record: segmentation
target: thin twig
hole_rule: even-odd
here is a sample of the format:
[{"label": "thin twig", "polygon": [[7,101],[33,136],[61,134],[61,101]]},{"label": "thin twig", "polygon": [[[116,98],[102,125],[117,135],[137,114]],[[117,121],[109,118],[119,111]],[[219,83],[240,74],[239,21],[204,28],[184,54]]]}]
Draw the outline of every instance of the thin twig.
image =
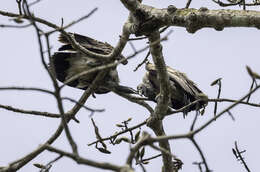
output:
[{"label": "thin twig", "polygon": [[99,142],[100,142],[113,139],[120,135],[121,135],[130,131],[132,131],[136,129],[141,127],[142,126],[146,124],[146,121],[143,122],[132,127],[130,127],[127,129],[119,132],[109,137],[103,138],[100,140],[98,140],[88,144],[88,146],[90,146]]},{"label": "thin twig", "polygon": [[150,51],[148,51],[146,56],[141,63],[137,65],[137,66],[134,70],[134,72],[138,70],[138,68],[139,68],[144,64],[146,63],[150,54]]},{"label": "thin twig", "polygon": [[191,4],[192,0],[188,0],[186,4],[185,8],[189,8],[190,4]]},{"label": "thin twig", "polygon": [[161,147],[156,146],[152,144],[149,145],[149,146],[154,149],[162,152],[170,156],[174,159],[179,159],[177,157],[167,150]]},{"label": "thin twig", "polygon": [[233,152],[237,159],[242,162],[242,163],[247,171],[248,172],[250,172],[250,170],[244,159],[241,154],[246,151],[241,151],[239,150],[237,145],[237,141],[235,141],[235,152],[233,149]]},{"label": "thin twig", "polygon": [[28,4],[28,6],[32,6],[40,2],[41,1],[43,0],[35,0],[35,1]]},{"label": "thin twig", "polygon": [[143,159],[142,158],[142,162],[148,161],[153,159],[157,159],[155,158],[162,156],[162,154],[158,154],[158,155],[153,156],[149,158]]},{"label": "thin twig", "polygon": [[63,155],[59,155],[59,156],[52,160],[44,166],[46,168],[43,168],[39,171],[42,172],[49,172],[49,170],[52,166],[53,162],[54,163],[63,157]]},{"label": "thin twig", "polygon": [[49,90],[40,88],[32,87],[23,87],[15,86],[12,86],[8,87],[0,87],[0,90],[16,90],[31,91],[37,91],[47,93],[53,95],[54,95],[54,92],[53,92]]},{"label": "thin twig", "polygon": [[10,25],[0,24],[0,27],[5,28],[17,28],[15,29],[20,28],[26,28],[30,26],[31,26],[31,24],[19,25]]},{"label": "thin twig", "polygon": [[[218,82],[218,92],[217,99],[221,98],[220,97],[222,84],[221,83],[221,79],[219,79]],[[217,102],[215,102],[214,111],[214,116],[216,116],[217,110]]]},{"label": "thin twig", "polygon": [[83,104],[82,104],[75,100],[71,98],[67,97],[63,97],[60,99],[67,100],[68,100],[79,105],[79,106],[83,106],[81,107],[91,112],[91,116],[92,116],[94,112],[103,112],[106,110],[104,109],[96,109],[90,108],[86,106]]},{"label": "thin twig", "polygon": [[202,159],[202,161],[206,169],[206,172],[210,172],[210,170],[207,163],[206,159],[201,149],[197,143],[194,138],[190,138],[190,140],[191,140],[193,144],[196,148],[200,155]]},{"label": "thin twig", "polygon": [[51,152],[54,152],[59,154],[70,158],[77,162],[77,163],[82,164],[88,165],[94,167],[102,169],[106,169],[116,171],[120,171],[120,170],[122,167],[112,164],[108,163],[102,163],[87,159],[76,155],[53,147],[49,145],[45,145],[46,149]]},{"label": "thin twig", "polygon": [[[62,27],[64,30],[67,29],[72,26],[84,20],[85,19],[89,18],[93,13],[94,15],[94,12],[96,12],[98,8],[97,7],[93,9],[87,14],[74,21],[73,21],[66,25]],[[43,34],[48,34],[49,35],[59,30],[55,29],[53,30],[45,33]]]},{"label": "thin twig", "polygon": [[[252,90],[254,85],[256,81],[256,80],[253,76],[252,79],[252,83],[250,87],[250,92]],[[250,99],[251,95],[247,98],[246,102],[248,103]]]},{"label": "thin twig", "polygon": [[[225,98],[221,98],[219,99],[208,99],[208,102],[237,102],[237,100],[229,99]],[[249,103],[244,101],[238,103],[241,104],[257,107],[260,107],[260,104],[253,103]]]},{"label": "thin twig", "polygon": [[13,106],[4,105],[0,105],[0,109],[1,108],[11,111],[19,113],[28,114],[29,114],[37,116],[41,116],[53,118],[59,118],[62,117],[58,114],[48,112],[44,112],[31,110],[27,110],[11,107]]},{"label": "thin twig", "polygon": [[196,111],[194,119],[190,128],[190,131],[193,131],[195,124],[197,120],[198,114],[199,116],[199,111]]}]

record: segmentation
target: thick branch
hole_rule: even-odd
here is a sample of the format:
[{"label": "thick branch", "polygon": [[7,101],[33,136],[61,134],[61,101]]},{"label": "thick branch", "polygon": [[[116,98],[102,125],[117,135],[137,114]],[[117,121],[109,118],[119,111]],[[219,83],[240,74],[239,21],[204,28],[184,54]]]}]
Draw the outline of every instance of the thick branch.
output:
[{"label": "thick branch", "polygon": [[133,15],[135,20],[133,20],[136,25],[136,30],[135,34],[140,35],[147,35],[155,30],[165,26],[174,26],[185,27],[189,33],[195,33],[198,29],[207,28],[214,28],[217,30],[222,30],[226,27],[251,27],[260,28],[260,11],[230,10],[224,10],[226,9],[218,10],[209,10],[203,6],[199,9],[186,8],[182,9],[177,9],[175,6],[171,5],[167,8],[163,9],[159,9],[139,3],[137,0],[125,1],[127,0],[120,0],[130,12],[131,11]]},{"label": "thick branch", "polygon": [[[151,116],[151,120],[148,125],[154,132],[157,136],[162,136],[166,135],[163,126],[161,119],[163,119],[163,118],[167,111],[170,98],[169,79],[166,69],[166,66],[163,57],[162,52],[162,48],[160,42],[154,43],[155,42],[159,40],[160,40],[160,33],[157,31],[149,35],[150,49],[151,54],[158,73],[158,80],[160,83],[160,92],[157,106],[155,107],[155,111],[154,115]],[[172,157],[168,155],[170,154],[166,154],[162,151],[162,155],[164,167],[165,172],[173,172],[174,170],[173,164],[172,161]],[[170,145],[167,139],[163,141],[159,142],[160,147],[164,149],[169,151],[171,153]]]}]

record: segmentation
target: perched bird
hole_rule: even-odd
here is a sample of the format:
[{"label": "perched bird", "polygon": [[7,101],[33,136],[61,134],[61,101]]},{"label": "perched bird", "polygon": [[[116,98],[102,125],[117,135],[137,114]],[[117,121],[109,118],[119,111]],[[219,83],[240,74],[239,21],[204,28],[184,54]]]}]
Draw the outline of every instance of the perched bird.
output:
[{"label": "perched bird", "polygon": [[[170,84],[170,90],[171,96],[170,105],[168,105],[174,109],[179,109],[190,103],[203,97],[205,98],[207,96],[190,80],[189,80],[185,74],[178,71],[167,66],[167,70],[169,78]],[[146,71],[147,71],[143,79],[142,83],[137,86],[137,89],[139,93],[156,102],[157,100],[157,95],[159,94],[160,90],[160,84],[157,78],[157,71],[154,64],[148,62],[147,64],[146,62]],[[196,105],[192,106],[188,109],[184,111],[184,115],[185,114],[190,111],[194,110],[198,110],[203,107],[206,106],[207,102],[205,101],[198,101],[200,102]]]},{"label": "perched bird", "polygon": [[[64,44],[58,50],[52,57],[53,66],[54,70],[52,70],[55,74],[56,77],[59,81],[64,82],[73,76],[82,72],[103,64],[105,63],[100,60],[90,57],[74,49],[67,38],[61,34],[59,37],[59,41]],[[110,88],[113,88],[124,93],[135,93],[135,90],[129,87],[119,85],[119,78],[118,73],[116,67],[115,68],[109,69],[103,80],[101,85],[93,92],[99,94],[104,94],[110,92]],[[106,55],[110,54],[114,48],[110,44],[101,42],[88,37],[84,36],[74,33],[70,33],[81,46],[92,52],[101,54]],[[95,78],[98,72],[91,72],[93,73],[86,74],[66,84],[69,86],[74,87],[85,90],[92,82]],[[126,58],[122,55],[115,58],[118,60]],[[123,65],[127,63],[126,59],[123,63]]]}]

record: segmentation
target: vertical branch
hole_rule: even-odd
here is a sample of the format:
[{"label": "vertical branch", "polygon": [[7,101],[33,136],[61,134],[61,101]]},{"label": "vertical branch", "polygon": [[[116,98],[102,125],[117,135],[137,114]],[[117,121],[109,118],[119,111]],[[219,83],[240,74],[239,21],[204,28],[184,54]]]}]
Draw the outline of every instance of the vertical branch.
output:
[{"label": "vertical branch", "polygon": [[243,157],[242,158],[242,153],[246,152],[245,151],[244,149],[244,151],[240,151],[238,148],[237,143],[237,141],[235,141],[235,149],[232,149],[233,153],[238,161],[241,161],[247,171],[248,172],[250,172],[250,170],[245,161]]},{"label": "vertical branch", "polygon": [[[222,78],[219,78],[217,79],[211,83],[211,86],[213,86],[217,84],[218,86],[218,92],[217,99],[221,98],[220,97],[221,91],[222,86],[221,81]],[[214,116],[216,116],[217,110],[217,102],[216,100],[214,107]]]},{"label": "vertical branch", "polygon": [[190,139],[196,148],[200,155],[202,159],[202,163],[203,163],[206,169],[206,172],[210,172],[209,168],[207,164],[206,159],[201,149],[193,137],[191,138]]},{"label": "vertical branch", "polygon": [[189,8],[190,5],[192,0],[188,0],[186,4],[185,8]]},{"label": "vertical branch", "polygon": [[21,15],[22,15],[21,1],[23,0],[16,0],[18,7],[20,16]]},{"label": "vertical branch", "polygon": [[[252,83],[250,87],[250,90],[249,91],[251,92],[255,83],[256,83],[256,80],[253,76],[252,78]],[[252,94],[250,94],[247,99],[246,102],[248,103],[250,99],[251,95]]]},{"label": "vertical branch", "polygon": [[[166,66],[164,60],[162,52],[162,47],[159,40],[160,40],[160,34],[158,31],[154,32],[149,35],[150,49],[151,54],[158,73],[157,77],[159,82],[160,82],[160,92],[157,106],[155,108],[155,112],[150,121],[149,123],[148,121],[148,126],[153,130],[157,137],[158,136],[162,136],[166,135],[163,126],[162,120],[167,111],[170,98],[169,83],[169,78],[166,70]],[[172,160],[172,156],[163,152],[162,151],[162,155],[164,167],[163,168],[165,172],[169,172],[178,171],[174,166]],[[159,146],[164,149],[169,151],[171,154],[171,150],[170,145],[168,140],[164,140],[159,142]]]}]

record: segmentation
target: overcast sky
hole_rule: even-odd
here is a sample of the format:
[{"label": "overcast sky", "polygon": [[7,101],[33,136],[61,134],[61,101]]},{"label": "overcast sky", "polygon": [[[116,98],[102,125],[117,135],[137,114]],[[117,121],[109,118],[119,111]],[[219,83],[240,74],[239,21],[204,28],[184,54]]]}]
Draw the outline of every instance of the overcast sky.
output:
[{"label": "overcast sky", "polygon": [[[209,85],[214,80],[222,76],[222,98],[238,99],[247,93],[250,87],[251,81],[244,66],[248,65],[260,74],[259,45],[260,31],[254,28],[229,28],[219,32],[212,29],[203,29],[193,34],[188,33],[184,28],[170,27],[173,31],[167,42],[163,42],[163,53],[167,65],[186,73],[190,79],[197,83],[198,87],[211,98],[215,98],[217,94],[217,88]],[[228,115],[223,116],[195,137],[204,152],[210,168],[217,172],[229,171],[244,172],[244,168],[235,158],[231,151],[236,140],[241,149],[246,149],[245,160],[252,171],[260,171],[258,160],[260,140],[258,135],[260,118],[259,109],[241,105],[231,110],[235,118],[234,123]],[[98,11],[88,19],[68,29],[68,31],[82,34],[115,45],[121,33],[122,26],[128,16],[128,12],[118,0],[101,0],[91,1],[81,0],[75,1],[53,0],[44,0],[31,8],[35,15],[60,25],[62,17],[65,24],[70,22],[90,12],[93,8],[98,7]],[[23,29],[0,28],[1,61],[0,66],[0,86],[31,86],[49,89],[53,89],[49,78],[41,63],[36,35],[32,27]],[[16,113],[0,109],[0,167],[27,154],[46,141],[59,125],[61,119],[51,119]],[[95,113],[94,118],[102,136],[109,136],[119,129],[114,125],[132,116],[131,126],[144,121],[149,115],[147,111],[141,107],[113,94],[113,92],[105,95],[97,95],[96,99],[91,97],[85,104],[90,107],[107,109],[104,113]],[[88,112],[82,109],[77,116],[80,121],[80,125],[72,121],[69,125],[74,138],[79,147],[79,151],[82,156],[90,159],[115,163],[123,165],[129,152],[129,145],[125,144],[117,146],[109,145],[108,149],[113,153],[109,155],[100,153],[93,147],[88,147],[87,144],[95,140],[94,130]],[[34,92],[1,91],[0,104],[31,110],[38,110],[52,112],[58,111],[54,97],[42,93]],[[184,162],[183,172],[199,171],[191,162],[201,161],[199,154],[189,140],[171,141],[172,152]],[[118,67],[121,83],[135,88],[141,82],[144,71],[144,67],[133,73],[135,66],[142,61],[146,53],[142,53],[130,61],[128,65]],[[190,113],[185,120],[180,114],[167,117],[164,121],[165,130],[168,135],[187,133],[195,113]],[[51,171],[69,171],[74,170],[78,172],[88,171],[99,172],[103,170],[81,165],[78,165],[68,158],[64,158],[54,164]],[[45,164],[58,155],[52,153],[44,152],[20,170],[21,172],[38,171],[32,164],[37,163]],[[169,5],[175,5],[178,9],[185,6],[184,0],[174,1],[144,0],[144,4],[152,5],[159,8],[165,8]],[[0,9],[5,11],[18,12],[15,0],[1,0]],[[213,104],[209,104],[204,115],[199,117],[196,128],[213,117]],[[62,92],[63,96],[78,99],[84,91],[73,88],[67,87]],[[152,160],[147,167],[148,172],[159,172],[162,164],[160,157],[156,160]],[[208,2],[197,0],[191,3],[191,7],[197,8],[204,6],[213,9],[219,8],[208,0]],[[53,145],[71,152],[68,142],[63,134]],[[52,53],[56,51],[60,44],[57,40],[58,33],[51,36]],[[14,24],[7,18],[0,16],[0,24]],[[134,42],[137,48],[145,47],[147,40]],[[260,93],[258,91],[250,100],[259,104]],[[125,56],[133,53],[129,44],[123,52]],[[157,154],[154,150],[146,149],[147,157]],[[74,104],[64,101],[65,109],[69,110]],[[141,131],[147,131],[152,135],[153,131],[144,126]],[[229,105],[224,103],[219,106],[219,111]],[[45,30],[50,30],[46,27],[41,27]],[[138,166],[136,171],[142,171]]]}]

